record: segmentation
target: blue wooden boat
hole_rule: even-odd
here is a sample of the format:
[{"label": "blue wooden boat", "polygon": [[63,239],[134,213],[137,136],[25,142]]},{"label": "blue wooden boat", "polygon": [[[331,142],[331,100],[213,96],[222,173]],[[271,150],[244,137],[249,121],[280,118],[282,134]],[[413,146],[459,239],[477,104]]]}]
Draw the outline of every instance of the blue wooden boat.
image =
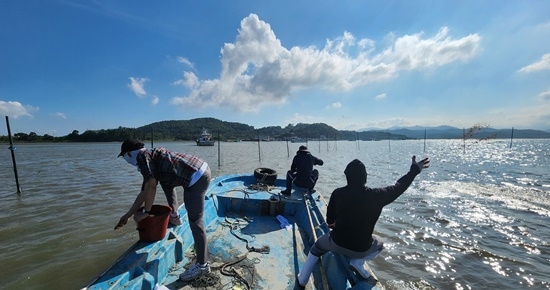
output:
[{"label": "blue wooden boat", "polygon": [[[329,231],[325,218],[326,202],[318,192],[311,194],[299,188],[293,188],[291,196],[287,197],[279,194],[285,186],[285,180],[276,178],[276,174],[259,178],[256,174],[237,174],[218,177],[212,180],[206,196],[205,215],[209,245],[210,262],[212,273],[190,282],[183,282],[178,279],[179,275],[194,262],[193,241],[187,221],[185,207],[180,207],[179,212],[184,223],[176,228],[170,225],[164,238],[156,242],[137,242],[123,254],[107,269],[92,280],[84,289],[261,289],[298,289],[296,277],[305,261],[308,252],[316,238]],[[373,281],[367,281],[349,269],[349,258],[329,252],[322,257],[313,272],[306,289],[383,289],[379,283],[372,287]]]}]

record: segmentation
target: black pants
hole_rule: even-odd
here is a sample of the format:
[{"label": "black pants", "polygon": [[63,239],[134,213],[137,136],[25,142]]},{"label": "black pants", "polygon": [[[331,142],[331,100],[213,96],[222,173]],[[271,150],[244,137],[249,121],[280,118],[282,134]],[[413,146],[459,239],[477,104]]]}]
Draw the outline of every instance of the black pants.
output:
[{"label": "black pants", "polygon": [[286,177],[286,190],[290,192],[293,182],[298,187],[310,189],[310,190],[314,188],[318,179],[319,175],[318,169],[314,169],[310,174],[310,176],[298,176],[297,172],[288,171]]}]

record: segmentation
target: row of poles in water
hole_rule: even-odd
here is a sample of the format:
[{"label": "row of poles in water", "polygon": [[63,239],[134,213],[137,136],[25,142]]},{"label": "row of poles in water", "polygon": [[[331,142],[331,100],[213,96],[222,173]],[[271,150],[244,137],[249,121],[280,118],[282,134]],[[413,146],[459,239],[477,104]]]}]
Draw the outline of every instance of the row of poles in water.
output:
[{"label": "row of poles in water", "polygon": [[[13,142],[11,132],[8,116],[5,116],[8,134],[9,142],[10,146],[7,148],[11,151],[11,155],[17,190],[17,193],[22,193],[21,188],[19,182],[16,162],[15,157],[15,153],[16,147],[13,146]],[[222,166],[221,165],[220,154],[220,134],[218,131],[218,167]],[[260,162],[261,160],[260,135],[258,133],[258,155]],[[391,150],[391,144],[390,142],[392,134],[388,133],[388,144],[390,152]],[[154,146],[154,141],[153,139],[154,133],[152,129],[151,136],[151,148],[155,147]],[[357,149],[360,149],[359,146],[358,132],[356,135],[356,145]],[[513,136],[514,128],[512,128],[511,139],[510,144],[510,148],[512,148]],[[426,150],[426,131],[425,129],[424,140],[424,153]],[[287,146],[287,153],[290,157],[290,152],[288,144],[288,140],[286,140]],[[319,138],[319,151],[321,147],[321,138]],[[464,151],[466,147],[466,144],[464,144]],[[464,136],[464,142],[467,140]],[[463,135],[466,136],[465,130]],[[306,146],[307,144],[307,137],[306,139]],[[327,142],[329,141],[327,138]]]}]

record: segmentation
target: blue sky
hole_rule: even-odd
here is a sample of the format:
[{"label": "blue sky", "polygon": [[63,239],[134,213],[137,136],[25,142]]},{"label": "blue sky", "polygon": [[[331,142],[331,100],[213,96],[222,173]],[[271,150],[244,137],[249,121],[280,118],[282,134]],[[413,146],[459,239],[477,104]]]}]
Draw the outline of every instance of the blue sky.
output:
[{"label": "blue sky", "polygon": [[[449,125],[461,128],[481,123],[496,128],[550,129],[550,1],[243,1],[152,1],[0,0],[0,114],[9,117],[12,132],[65,135],[74,131],[136,127],[159,121],[212,117],[225,121],[245,123],[257,128],[302,123],[325,123],[342,130],[399,126],[426,126]],[[0,135],[7,135],[4,124],[0,129]]]}]

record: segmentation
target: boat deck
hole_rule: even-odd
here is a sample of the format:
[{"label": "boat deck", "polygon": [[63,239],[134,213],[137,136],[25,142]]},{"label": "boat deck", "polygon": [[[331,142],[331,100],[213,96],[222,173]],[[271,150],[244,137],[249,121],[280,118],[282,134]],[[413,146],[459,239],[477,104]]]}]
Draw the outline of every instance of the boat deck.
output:
[{"label": "boat deck", "polygon": [[[257,177],[246,175],[231,175],[213,179],[207,191],[204,216],[208,240],[209,262],[211,266],[211,273],[190,282],[179,281],[179,276],[195,262],[194,243],[187,219],[187,213],[184,207],[180,207],[179,212],[184,224],[176,227],[170,226],[164,238],[157,242],[137,242],[121,256],[107,269],[88,284],[87,289],[158,289],[164,287],[171,289],[299,289],[296,285],[296,276],[303,266],[309,250],[316,238],[329,230],[324,219],[325,202],[321,195],[306,194],[303,189],[294,188],[290,197],[278,194],[284,188],[285,180],[276,179],[272,185],[258,183]],[[306,289],[379,289],[379,284],[375,287],[349,270],[349,260],[343,256],[328,252],[315,267]]]},{"label": "boat deck", "polygon": [[[184,282],[177,280],[179,275],[193,263],[194,254],[190,249],[185,255],[191,263],[185,265],[183,261],[175,266],[169,276],[174,281],[167,281],[163,284],[170,289],[195,289],[203,287],[210,289],[238,289],[233,287],[238,285],[242,289],[248,289],[246,284],[251,285],[250,289],[294,289],[295,279],[298,272],[298,266],[305,259],[304,250],[294,247],[303,244],[300,232],[290,216],[287,220],[292,225],[287,229],[281,228],[280,223],[275,216],[260,216],[247,217],[236,214],[228,214],[228,217],[219,217],[207,227],[207,234],[209,238],[209,248],[211,268],[212,272],[208,275],[191,282]],[[284,268],[279,265],[286,265]],[[298,260],[303,260],[299,264]]]}]

